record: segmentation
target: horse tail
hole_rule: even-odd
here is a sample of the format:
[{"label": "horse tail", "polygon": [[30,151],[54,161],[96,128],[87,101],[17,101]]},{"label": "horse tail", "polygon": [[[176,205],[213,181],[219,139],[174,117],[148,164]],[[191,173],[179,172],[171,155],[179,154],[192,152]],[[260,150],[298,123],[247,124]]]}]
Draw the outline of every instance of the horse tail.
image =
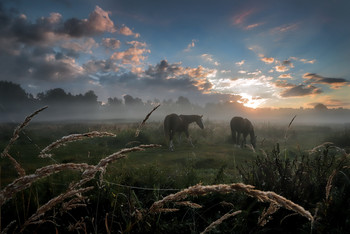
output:
[{"label": "horse tail", "polygon": [[170,122],[171,122],[170,120],[170,116],[166,116],[164,120],[164,134],[166,138],[169,138],[171,129],[170,128]]}]

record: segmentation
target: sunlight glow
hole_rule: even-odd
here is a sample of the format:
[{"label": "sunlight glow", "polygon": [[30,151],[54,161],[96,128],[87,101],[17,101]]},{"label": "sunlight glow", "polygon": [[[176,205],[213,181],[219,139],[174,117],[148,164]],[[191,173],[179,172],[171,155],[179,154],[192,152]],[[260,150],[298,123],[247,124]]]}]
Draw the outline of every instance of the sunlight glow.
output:
[{"label": "sunlight glow", "polygon": [[255,109],[257,108],[267,100],[259,97],[254,97],[246,93],[241,93],[239,94],[242,98],[236,102],[243,104],[246,108],[247,107]]}]

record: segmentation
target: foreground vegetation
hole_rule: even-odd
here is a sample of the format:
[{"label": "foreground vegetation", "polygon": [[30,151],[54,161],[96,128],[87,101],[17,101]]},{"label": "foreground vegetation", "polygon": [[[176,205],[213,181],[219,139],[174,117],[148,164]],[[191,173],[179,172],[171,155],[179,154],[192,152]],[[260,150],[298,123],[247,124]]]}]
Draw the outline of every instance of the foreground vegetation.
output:
[{"label": "foreground vegetation", "polygon": [[[207,232],[230,233],[234,232],[247,233],[281,232],[286,233],[341,233],[350,229],[350,180],[349,157],[346,150],[349,134],[347,130],[339,130],[329,127],[305,126],[279,127],[267,123],[257,124],[258,148],[256,152],[248,147],[244,149],[234,147],[230,142],[230,134],[225,123],[206,122],[204,131],[195,128],[191,129],[192,136],[195,148],[190,147],[183,138],[177,142],[175,152],[170,152],[163,137],[161,123],[147,123],[136,138],[135,132],[139,125],[131,123],[118,124],[114,123],[102,124],[33,123],[26,127],[33,116],[13,134],[16,125],[1,125],[0,150],[3,156],[1,160],[1,230],[10,233],[21,231],[25,233],[40,232],[53,233],[57,232],[100,233],[150,233],[181,232],[192,233]],[[323,141],[332,141],[337,144],[327,143]]]}]

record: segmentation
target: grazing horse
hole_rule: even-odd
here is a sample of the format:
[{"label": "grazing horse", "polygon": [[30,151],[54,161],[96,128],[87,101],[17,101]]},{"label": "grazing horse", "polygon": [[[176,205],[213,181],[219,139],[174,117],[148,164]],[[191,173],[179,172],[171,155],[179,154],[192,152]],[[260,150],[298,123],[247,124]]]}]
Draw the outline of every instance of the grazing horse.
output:
[{"label": "grazing horse", "polygon": [[172,113],[174,114],[167,115],[164,120],[164,132],[166,137],[169,137],[169,148],[172,152],[174,150],[173,137],[176,132],[182,133],[183,132],[185,133],[187,138],[192,146],[193,146],[191,139],[189,136],[188,127],[190,123],[196,122],[198,126],[203,130],[204,126],[202,122],[202,116],[196,115],[179,115]]},{"label": "grazing horse", "polygon": [[[248,134],[250,135],[250,139],[251,143],[254,148],[256,147],[256,137],[254,133],[254,129],[252,124],[248,119],[236,116],[231,119],[230,124],[232,136],[234,144],[240,144],[242,148],[246,143],[246,138]],[[241,134],[243,135],[243,139],[241,143],[241,145],[239,140]]]}]

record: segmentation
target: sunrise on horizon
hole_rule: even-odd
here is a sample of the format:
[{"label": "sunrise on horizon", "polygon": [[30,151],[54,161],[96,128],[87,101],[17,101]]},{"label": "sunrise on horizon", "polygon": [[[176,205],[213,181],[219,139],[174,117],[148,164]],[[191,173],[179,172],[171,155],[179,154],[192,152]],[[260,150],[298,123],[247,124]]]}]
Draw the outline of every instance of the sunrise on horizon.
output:
[{"label": "sunrise on horizon", "polygon": [[312,108],[320,102],[330,108],[350,108],[349,96],[350,90],[350,71],[348,63],[350,52],[349,38],[350,34],[348,9],[350,5],[349,1],[128,1],[94,1],[90,0],[64,1],[10,1],[4,0],[0,2],[1,27],[0,64],[0,79],[18,84],[27,92],[34,95],[55,88],[61,88],[73,94],[84,93],[92,89],[103,104],[110,96],[119,98],[127,94],[146,100],[155,100],[175,99],[180,96],[188,98],[191,102],[203,105],[209,102],[238,102],[247,107],[296,108]]}]

